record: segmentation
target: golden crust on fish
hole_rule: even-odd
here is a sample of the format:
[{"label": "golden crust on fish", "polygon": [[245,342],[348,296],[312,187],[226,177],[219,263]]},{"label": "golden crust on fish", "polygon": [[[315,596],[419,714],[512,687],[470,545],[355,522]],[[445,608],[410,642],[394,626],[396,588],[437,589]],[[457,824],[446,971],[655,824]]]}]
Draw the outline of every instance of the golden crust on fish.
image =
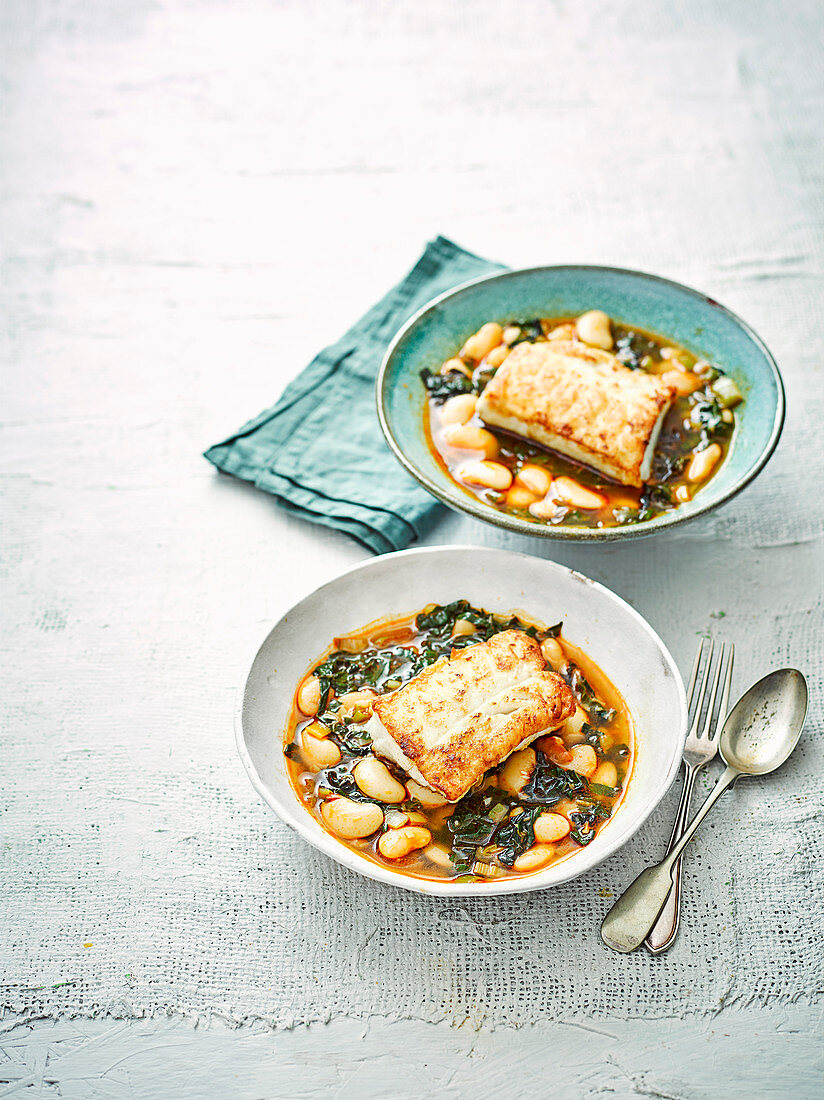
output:
[{"label": "golden crust on fish", "polygon": [[487,424],[499,427],[539,443],[591,467],[624,484],[640,487],[650,476],[652,457],[663,420],[676,392],[656,376],[627,368],[610,353],[573,341],[558,341],[537,344],[521,343],[514,348],[478,399],[477,412]]},{"label": "golden crust on fish", "polygon": [[563,678],[547,669],[537,641],[520,631],[507,630],[493,636],[490,640],[454,651],[449,659],[442,658],[390,696],[376,698],[373,705],[373,715],[427,784],[451,801],[457,801],[489,769],[496,766],[522,744],[545,731],[555,729],[574,713],[577,703]]}]

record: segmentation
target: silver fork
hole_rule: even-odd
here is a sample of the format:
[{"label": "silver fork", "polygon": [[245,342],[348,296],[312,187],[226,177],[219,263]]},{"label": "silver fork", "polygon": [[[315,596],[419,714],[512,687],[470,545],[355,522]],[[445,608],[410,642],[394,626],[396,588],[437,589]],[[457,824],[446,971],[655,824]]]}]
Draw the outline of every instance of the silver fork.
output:
[{"label": "silver fork", "polygon": [[[734,647],[722,642],[710,690],[715,642],[702,639],[695,659],[688,691],[688,704],[693,716],[684,751],[685,778],[678,811],[667,851],[671,851],[684,832],[688,819],[692,793],[697,775],[717,754],[719,734],[729,708],[729,700],[734,658]],[[681,858],[673,866],[673,885],[660,915],[645,942],[645,946],[654,955],[662,954],[671,946],[677,934],[680,916],[681,874]],[[706,658],[700,687],[696,692],[699,670],[705,654]],[[723,675],[723,686],[720,704],[716,711],[716,702]],[[706,704],[704,725],[701,729],[702,714]]]}]

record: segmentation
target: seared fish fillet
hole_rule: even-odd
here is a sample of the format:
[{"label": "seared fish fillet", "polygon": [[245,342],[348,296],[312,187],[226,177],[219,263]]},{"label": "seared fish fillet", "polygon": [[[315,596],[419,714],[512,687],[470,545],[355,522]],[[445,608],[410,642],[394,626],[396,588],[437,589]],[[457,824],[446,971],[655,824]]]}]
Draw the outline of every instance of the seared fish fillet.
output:
[{"label": "seared fish fillet", "polygon": [[554,730],[575,712],[576,702],[564,678],[547,669],[538,643],[523,632],[508,629],[483,642],[453,652],[451,658],[442,658],[391,695],[376,699],[368,727],[375,752],[399,764],[410,776],[444,795],[450,801],[457,801],[488,770],[546,730]]},{"label": "seared fish fillet", "polygon": [[539,443],[592,468],[624,484],[639,487],[650,477],[653,453],[664,418],[676,392],[657,377],[622,365],[612,354],[574,341],[552,341],[545,343],[516,345],[478,399],[477,412],[487,424],[499,427]]}]

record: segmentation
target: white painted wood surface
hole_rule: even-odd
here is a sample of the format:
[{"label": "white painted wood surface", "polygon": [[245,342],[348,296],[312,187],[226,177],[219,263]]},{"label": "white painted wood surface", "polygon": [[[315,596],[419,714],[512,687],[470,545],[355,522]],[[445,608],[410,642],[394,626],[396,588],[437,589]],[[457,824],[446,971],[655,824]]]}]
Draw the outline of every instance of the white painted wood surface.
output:
[{"label": "white painted wood surface", "polygon": [[[609,584],[650,618],[685,667],[699,631],[718,627],[740,647],[738,686],[776,663],[797,663],[813,682],[813,717],[794,774],[807,779],[820,765],[822,453],[821,324],[821,15],[813,0],[606,3],[331,3],[253,0],[10,0],[0,8],[4,111],[2,143],[4,631],[2,866],[17,888],[48,845],[59,887],[80,860],[115,897],[122,879],[148,883],[183,835],[160,779],[153,803],[129,801],[129,775],[189,769],[200,790],[241,789],[230,729],[232,699],[247,651],[292,600],[365,555],[359,545],[286,516],[256,491],[214,475],[199,451],[266,406],[316,349],[332,340],[411,264],[426,238],[440,232],[505,263],[605,262],[653,271],[701,287],[747,318],[773,349],[788,383],[789,415],[781,447],[759,481],[721,513],[665,539],[623,547],[563,549],[521,543],[446,513],[426,540],[511,545],[556,557]],[[550,1064],[568,1096],[814,1096],[820,1075],[820,992],[785,1002],[776,997],[686,1017],[639,1021],[628,1011],[607,1019],[471,1032],[421,1021],[341,1020],[283,1031],[197,1027],[181,1020],[24,1022],[8,1016],[0,1041],[0,1078],[10,1095],[215,1095],[214,1082],[237,1097],[547,1095]],[[58,910],[49,980],[94,967],[94,949],[63,942]],[[716,841],[696,862],[712,883],[724,861]],[[764,785],[742,796],[738,822],[756,821]],[[88,761],[89,785],[76,783],[78,754]],[[0,968],[17,997],[20,976]],[[47,893],[27,899],[42,914]],[[631,876],[613,867],[615,889]]]}]

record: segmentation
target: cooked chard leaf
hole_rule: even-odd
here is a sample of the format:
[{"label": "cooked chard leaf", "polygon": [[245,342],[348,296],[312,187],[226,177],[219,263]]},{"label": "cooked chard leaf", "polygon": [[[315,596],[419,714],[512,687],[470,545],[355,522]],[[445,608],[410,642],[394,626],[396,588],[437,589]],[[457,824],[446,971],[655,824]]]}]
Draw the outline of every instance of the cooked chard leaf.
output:
[{"label": "cooked chard leaf", "polygon": [[544,339],[544,333],[540,318],[536,318],[528,320],[511,322],[512,325],[517,325],[520,329],[520,335],[514,340],[510,346],[513,347],[522,342],[533,342]]},{"label": "cooked chard leaf", "polygon": [[427,612],[419,614],[416,619],[417,630],[426,631],[440,637],[451,635],[455,622],[459,619],[465,619],[483,628],[491,621],[491,617],[480,611],[475,609],[465,600],[458,600],[446,605],[437,605]]},{"label": "cooked chard leaf", "polygon": [[701,426],[708,434],[713,434],[726,425],[723,419],[723,409],[716,398],[702,394],[699,400],[694,404],[690,414],[690,419]]},{"label": "cooked chard leaf", "polygon": [[283,751],[285,756],[291,759],[298,753],[299,747],[296,742],[292,741],[285,746]]},{"label": "cooked chard leaf", "polygon": [[711,389],[707,388],[695,395],[695,400],[690,413],[690,421],[699,426],[701,439],[706,445],[713,436],[729,434],[733,429],[735,422],[726,422],[723,417],[725,406],[714,393]]},{"label": "cooked chard leaf", "polygon": [[[495,634],[510,629],[517,629],[534,638],[542,640],[547,637],[555,637],[560,633],[563,624],[559,623],[541,632],[534,626],[524,622],[516,616],[495,616],[474,607],[466,600],[459,600],[446,605],[438,605],[416,617],[417,630],[430,633],[429,646],[437,650],[437,639],[448,639],[448,645],[442,652],[488,640]],[[473,634],[452,638],[455,622],[460,619],[471,623],[477,628]]]},{"label": "cooked chard leaf", "polygon": [[616,714],[615,710],[607,707],[599,700],[591,686],[578,668],[573,664],[568,664],[564,672],[565,677],[572,691],[582,707],[597,724],[603,726],[612,722]]},{"label": "cooked chard leaf", "polygon": [[320,680],[321,692],[319,711],[324,711],[328,705],[333,690],[337,696],[366,687],[377,688],[386,677],[396,672],[416,655],[413,650],[395,646],[392,650],[369,649],[357,654],[335,651],[314,669],[314,675]]},{"label": "cooked chard leaf", "polygon": [[454,814],[450,817],[448,826],[457,844],[477,846],[488,842],[495,828],[495,823],[488,817],[472,811],[467,811],[460,814]]},{"label": "cooked chard leaf", "polygon": [[355,801],[381,805],[378,800],[369,797],[362,792],[358,786],[346,762],[327,769],[319,774],[317,788],[319,792],[325,789]]},{"label": "cooked chard leaf", "polygon": [[625,525],[648,521],[654,514],[651,509],[646,507],[641,508],[620,507],[613,509],[613,515],[617,522]]},{"label": "cooked chard leaf", "polygon": [[456,870],[463,872],[468,870],[474,862],[477,850],[488,844],[496,828],[496,824],[488,816],[468,808],[462,811],[458,808],[448,819],[447,826],[452,838],[451,849],[451,857]]},{"label": "cooked chard leaf", "polygon": [[[534,824],[538,816],[562,799],[578,800],[580,822],[572,815],[577,835],[573,837],[580,844],[588,843],[587,835],[591,828],[593,835],[599,821],[610,816],[610,809],[594,797],[612,790],[603,786],[599,791],[577,772],[564,770],[549,762],[541,751],[536,752],[536,769],[517,798],[493,787],[467,796],[459,802],[446,826],[452,837],[452,858],[458,871],[470,868],[477,859],[488,860],[493,849],[500,864],[511,867],[519,855],[528,850],[535,843]],[[514,817],[507,816],[515,806],[523,811]]]},{"label": "cooked chard leaf", "polygon": [[662,450],[656,450],[653,461],[652,472],[652,482],[658,485],[665,483],[679,476],[683,470],[686,463],[686,456],[682,454],[668,453]]},{"label": "cooked chard leaf", "polygon": [[330,725],[330,734],[340,747],[353,755],[367,755],[372,747],[372,738],[366,730],[354,723],[336,721]]},{"label": "cooked chard leaf", "polygon": [[479,850],[488,847],[495,836],[502,819],[517,802],[513,797],[495,787],[465,795],[457,804],[456,808],[447,821],[447,829],[451,836],[451,857],[456,868],[460,872],[469,869],[478,857]]},{"label": "cooked chard leaf", "polygon": [[587,809],[571,814],[571,821],[573,826],[569,835],[578,845],[585,846],[594,839],[599,821],[602,815],[591,809]]},{"label": "cooked chard leaf", "polygon": [[586,780],[575,771],[562,769],[549,761],[541,751],[536,750],[536,766],[528,782],[521,791],[520,797],[522,802],[528,804],[536,804],[541,808],[553,805],[562,799],[573,799],[587,791],[588,787]]},{"label": "cooked chard leaf", "polygon": [[664,512],[672,509],[674,501],[671,489],[665,484],[655,484],[649,483],[644,486],[639,503],[640,510],[651,516],[657,512]]},{"label": "cooked chard leaf", "polygon": [[620,787],[613,787],[602,784],[589,782],[589,789],[594,793],[602,796],[613,797],[619,793],[621,789]]},{"label": "cooked chard leaf", "polygon": [[588,723],[584,721],[580,731],[585,736],[585,742],[593,747],[597,750],[600,750],[603,731],[599,730]]},{"label": "cooked chard leaf", "polygon": [[430,398],[436,401],[441,402],[452,396],[474,392],[475,388],[471,379],[459,371],[451,371],[446,374],[433,372],[425,368],[421,372],[421,378]]},{"label": "cooked chard leaf", "polygon": [[498,847],[497,857],[499,862],[509,867],[513,865],[517,857],[529,849],[535,843],[534,826],[535,820],[542,811],[542,806],[536,806],[524,810],[515,817],[510,817],[499,826],[495,833],[495,843]]},{"label": "cooked chard leaf", "polygon": [[619,361],[632,369],[638,369],[643,366],[642,361],[644,357],[652,355],[656,350],[656,345],[646,337],[633,331],[627,331],[617,339],[615,345],[615,354]]}]

